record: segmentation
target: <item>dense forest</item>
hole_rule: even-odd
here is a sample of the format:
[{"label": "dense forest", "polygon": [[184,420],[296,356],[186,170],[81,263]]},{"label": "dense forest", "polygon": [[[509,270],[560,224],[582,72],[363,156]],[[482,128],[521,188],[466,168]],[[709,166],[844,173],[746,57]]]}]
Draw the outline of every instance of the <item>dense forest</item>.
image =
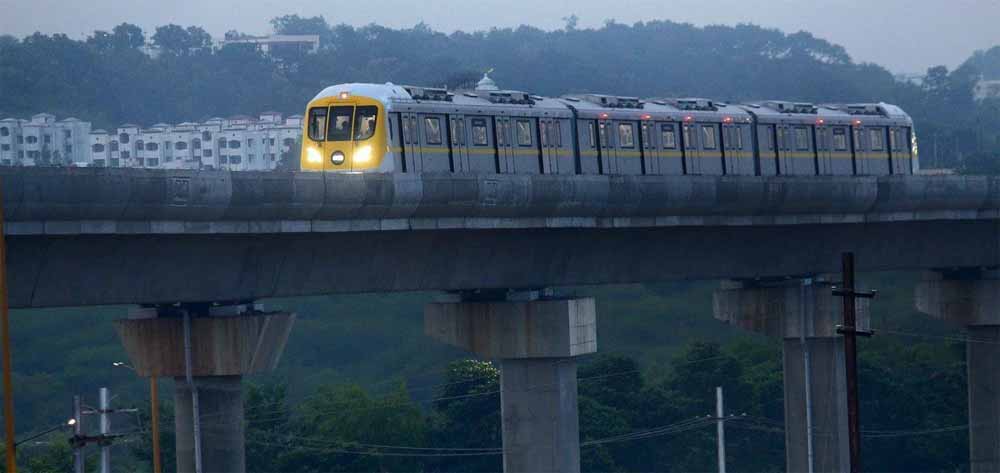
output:
[{"label": "dense forest", "polygon": [[[644,96],[706,96],[726,100],[888,101],[901,105],[916,118],[925,167],[957,167],[968,172],[1000,172],[1000,100],[973,101],[971,90],[979,76],[994,77],[1000,69],[1000,47],[978,53],[955,71],[933,67],[922,85],[900,82],[878,65],[854,63],[844,49],[804,32],[789,34],[750,25],[697,27],[660,20],[626,26],[612,21],[597,29],[578,29],[571,17],[563,30],[544,31],[530,27],[444,34],[419,25],[409,29],[331,25],[324,19],[286,16],[273,19],[274,32],[320,34],[323,47],[316,54],[277,49],[270,56],[240,44],[213,50],[208,33],[197,27],[164,26],[148,33],[128,23],[78,41],[59,34],[0,38],[0,116],[24,116],[40,111],[81,117],[105,127],[125,122],[172,122],[270,110],[300,114],[307,100],[325,85],[341,82],[390,82],[467,87],[490,67],[500,85],[548,95],[585,91]],[[278,371],[246,380],[248,465],[253,472],[406,471],[500,471],[499,401],[496,366],[430,340],[422,334],[421,309],[432,293],[319,297],[262,301],[266,307],[296,311],[299,318]],[[732,420],[727,422],[728,459],[742,471],[776,472],[784,470],[781,344],[713,321],[711,307],[712,282],[680,282],[658,285],[560,289],[564,292],[597,297],[599,354],[582,359],[579,367],[582,450],[585,471],[713,471],[715,458],[714,429],[704,417],[713,412],[715,385],[724,387]],[[913,310],[914,274],[865,274],[864,286],[881,290],[873,309],[877,336],[861,343],[861,387],[866,471],[964,471],[968,469],[964,344],[960,329],[926,318]],[[13,337],[18,431],[25,439],[67,419],[74,393],[94,404],[99,385],[112,388],[116,407],[139,406],[139,416],[116,416],[114,428],[131,434],[113,447],[115,471],[150,471],[147,385],[126,369],[111,364],[125,358],[110,321],[126,314],[124,307],[13,311]],[[65,432],[55,432],[18,448],[21,465],[33,472],[68,472],[71,460]],[[166,471],[172,471],[172,380],[160,380]],[[141,51],[148,41],[161,51],[155,58]]]},{"label": "dense forest", "polygon": [[[548,96],[585,91],[646,97],[701,96],[724,100],[782,99],[821,102],[884,101],[901,105],[913,116],[924,145],[924,167],[959,167],[966,163],[991,162],[1000,146],[1000,100],[973,101],[972,88],[980,77],[995,77],[1000,71],[1000,48],[978,52],[953,72],[942,66],[929,69],[922,85],[897,81],[889,71],[875,64],[855,64],[843,48],[803,32],[791,34],[750,25],[697,27],[668,21],[651,21],[627,25],[608,20],[600,29],[579,29],[571,16],[562,30],[546,31],[531,27],[445,34],[420,24],[408,29],[367,26],[331,25],[322,17],[305,18],[292,15],[272,19],[275,33],[320,35],[322,48],[314,55],[295,48],[275,48],[268,55],[248,44],[230,44],[216,50],[208,33],[196,26],[165,25],[148,32],[127,23],[78,41],[61,34],[35,34],[21,39],[0,35],[0,116],[24,116],[41,111],[84,118],[105,129],[128,121],[146,125],[275,110],[300,114],[309,98],[327,85],[344,82],[388,82],[456,87],[470,86],[486,69],[495,68],[494,77],[502,86]],[[152,45],[158,54],[143,52],[146,44]],[[243,33],[230,31],[227,37],[241,37]]]}]

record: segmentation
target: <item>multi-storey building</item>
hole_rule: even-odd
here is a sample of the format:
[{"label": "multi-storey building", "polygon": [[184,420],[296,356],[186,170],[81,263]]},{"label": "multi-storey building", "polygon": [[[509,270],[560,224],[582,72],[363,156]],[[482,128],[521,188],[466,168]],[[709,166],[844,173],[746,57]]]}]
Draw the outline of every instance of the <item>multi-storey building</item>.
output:
[{"label": "multi-storey building", "polygon": [[51,114],[36,114],[31,120],[7,119],[0,120],[0,162],[4,165],[46,165],[180,169],[268,170],[276,168],[283,159],[296,159],[296,144],[301,133],[302,115],[294,115],[285,119],[278,112],[265,112],[257,118],[241,115],[228,118],[212,118],[201,123],[186,122],[175,125],[158,123],[146,128],[133,124],[123,124],[110,133],[102,129],[91,131],[89,123],[73,118],[58,121]]}]

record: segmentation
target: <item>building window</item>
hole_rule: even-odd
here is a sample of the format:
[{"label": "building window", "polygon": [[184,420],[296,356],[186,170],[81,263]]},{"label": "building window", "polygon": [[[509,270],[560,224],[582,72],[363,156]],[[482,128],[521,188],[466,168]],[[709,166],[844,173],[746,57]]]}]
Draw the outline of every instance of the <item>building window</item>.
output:
[{"label": "building window", "polygon": [[253,154],[249,154],[247,155],[248,161],[248,163],[253,163],[255,160],[255,155]]},{"label": "building window", "polygon": [[112,152],[116,152],[119,151],[119,143],[116,141],[111,141],[110,144],[110,149]]},{"label": "building window", "polygon": [[176,150],[181,151],[187,150],[188,147],[186,142],[180,141],[175,143],[175,148]]},{"label": "building window", "polygon": [[159,163],[157,158],[151,158],[147,159],[147,167],[157,167]]},{"label": "building window", "polygon": [[18,145],[19,144],[23,144],[24,142],[24,136],[22,135],[17,135],[16,140]]},{"label": "building window", "polygon": [[158,143],[152,142],[148,142],[150,143],[146,143],[145,149],[148,151],[157,151],[159,147]]},{"label": "building window", "polygon": [[110,167],[120,167],[120,163],[119,159],[111,159],[110,162]]},{"label": "building window", "polygon": [[195,150],[200,150],[201,148],[201,139],[197,138],[194,138],[192,142],[192,148]]},{"label": "building window", "polygon": [[26,140],[28,144],[36,144],[38,141],[38,137],[36,136],[31,135],[27,137]]},{"label": "building window", "polygon": [[137,167],[143,167],[144,165],[144,159],[142,158],[136,158],[135,163]]},{"label": "building window", "polygon": [[253,148],[254,141],[253,138],[248,138],[247,141],[247,148]]},{"label": "building window", "polygon": [[224,155],[220,155],[219,159],[219,163],[222,164],[228,164],[228,156]]},{"label": "building window", "polygon": [[128,150],[124,150],[122,151],[121,152],[121,158],[125,159],[129,159],[131,157],[130,155],[130,151]]},{"label": "building window", "polygon": [[119,135],[119,139],[120,143],[124,144],[128,144],[130,141],[130,137],[127,133],[122,133]]},{"label": "building window", "polygon": [[212,151],[213,150],[205,148],[202,153],[204,157],[212,157]]},{"label": "building window", "polygon": [[286,146],[290,147],[293,146],[294,142],[294,139],[290,138],[285,138],[283,141],[283,145]]},{"label": "building window", "polygon": [[702,125],[702,139],[703,149],[708,150],[712,150],[716,149],[717,145],[716,134],[716,127],[713,125]]},{"label": "building window", "polygon": [[52,138],[51,134],[44,134],[43,137],[43,143],[47,144],[51,144],[52,140]]},{"label": "building window", "polygon": [[241,147],[241,142],[237,140],[230,140],[228,143],[228,148],[231,149],[237,149]]},{"label": "building window", "polygon": [[93,162],[94,166],[97,167],[104,167],[105,165],[105,160],[103,159],[95,159]]},{"label": "building window", "polygon": [[9,128],[5,127],[0,127],[0,136],[1,136],[5,137],[10,135]]},{"label": "building window", "polygon": [[212,135],[211,132],[207,131],[203,131],[202,134],[202,140],[206,141],[210,141],[212,139]]},{"label": "building window", "polygon": [[531,146],[533,141],[532,137],[531,122],[528,120],[516,120],[516,137],[518,145],[526,147]]},{"label": "building window", "polygon": [[619,145],[623,148],[634,148],[635,143],[634,138],[634,126],[630,123],[619,123],[618,127],[619,141]]},{"label": "building window", "polygon": [[225,138],[222,138],[218,139],[217,144],[218,148],[223,149],[227,148],[227,141]]},{"label": "building window", "polygon": [[270,146],[274,146],[275,144],[275,138],[270,138],[269,140],[269,144]]},{"label": "building window", "polygon": [[18,159],[24,159],[24,152],[23,150],[19,150],[17,154],[18,155]]},{"label": "building window", "polygon": [[425,139],[427,144],[441,144],[442,142],[440,123],[440,119],[437,117],[424,117],[424,123]]},{"label": "building window", "polygon": [[97,143],[92,146],[92,151],[96,153],[100,153],[105,151],[105,145],[98,143]]},{"label": "building window", "polygon": [[9,151],[11,148],[12,147],[8,144],[4,144],[0,145],[0,150],[7,151]]},{"label": "building window", "polygon": [[137,140],[135,144],[136,146],[137,151],[142,151],[144,148],[144,141],[142,140]]},{"label": "building window", "polygon": [[173,142],[167,141],[163,143],[165,144],[164,145],[166,150],[172,150],[173,148]]},{"label": "building window", "polygon": [[70,130],[64,130],[64,138],[66,139],[70,139],[72,136],[72,131]]},{"label": "building window", "polygon": [[229,160],[230,164],[241,164],[242,160],[241,156],[237,155],[233,156],[230,156]]},{"label": "building window", "polygon": [[488,145],[488,131],[486,121],[485,119],[472,119],[471,123],[472,125],[472,144],[476,146],[484,146]]}]

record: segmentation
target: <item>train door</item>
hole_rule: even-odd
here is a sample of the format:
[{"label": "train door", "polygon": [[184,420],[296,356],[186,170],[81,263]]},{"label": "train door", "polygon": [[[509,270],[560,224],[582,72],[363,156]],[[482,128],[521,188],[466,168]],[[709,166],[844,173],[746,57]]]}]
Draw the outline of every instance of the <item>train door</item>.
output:
[{"label": "train door", "polygon": [[765,176],[770,176],[779,174],[779,169],[778,150],[776,136],[776,127],[772,124],[767,124],[763,125],[757,125],[756,129],[759,154],[759,161],[760,175]]},{"label": "train door", "polygon": [[421,144],[422,172],[449,172],[453,169],[450,160],[447,138],[447,120],[443,114],[418,114],[419,136]]},{"label": "train door", "polygon": [[577,120],[577,127],[579,150],[580,168],[582,174],[602,174],[599,143],[596,122],[593,120]]},{"label": "train door", "polygon": [[577,171],[575,157],[572,148],[571,140],[563,138],[571,135],[570,123],[567,119],[552,119],[552,128],[549,136],[558,170],[559,174],[575,174]]},{"label": "train door", "polygon": [[503,173],[513,173],[514,171],[512,138],[510,118],[505,116],[496,117],[495,123],[498,160],[498,172]]},{"label": "train door", "polygon": [[855,174],[854,160],[852,158],[849,134],[849,128],[845,126],[828,127],[830,140],[828,143],[830,149],[829,153],[831,170],[830,174],[837,175],[851,175]]},{"label": "train door", "polygon": [[906,139],[907,135],[907,128],[899,127],[889,127],[889,148],[892,164],[892,174],[912,174],[912,166],[910,156],[910,148]]},{"label": "train door", "polygon": [[399,113],[389,113],[386,122],[389,129],[390,143],[390,147],[394,160],[394,168],[400,172],[406,172],[410,171],[405,162],[402,127],[402,115]]},{"label": "train door", "polygon": [[698,125],[692,122],[685,122],[682,127],[683,133],[683,151],[685,167],[687,174],[692,174],[694,175],[703,174],[701,158],[701,154],[699,148],[699,135],[697,131]]},{"label": "train door", "polygon": [[710,124],[700,124],[697,134],[700,145],[701,174],[720,175],[724,174],[723,161],[720,136],[720,126],[714,122]]},{"label": "train door", "polygon": [[723,149],[725,164],[725,173],[737,175],[754,175],[755,171],[751,154],[745,150],[749,141],[748,137],[744,133],[746,127],[738,124],[722,124]]},{"label": "train door", "polygon": [[855,163],[856,174],[861,175],[870,175],[874,173],[870,170],[867,148],[867,138],[866,133],[863,133],[863,128],[855,125],[852,129],[852,138],[851,143],[853,156]]},{"label": "train door", "polygon": [[831,135],[832,129],[824,124],[819,124],[815,127],[816,145],[816,151],[818,171],[818,175],[830,175],[834,174],[833,169],[832,140]]},{"label": "train door", "polygon": [[468,141],[466,131],[466,121],[464,115],[449,115],[449,134],[451,145],[451,154],[454,172],[466,173],[470,171]]},{"label": "train door", "polygon": [[484,173],[499,173],[498,166],[497,151],[494,145],[493,121],[484,116],[467,117],[468,130],[466,151],[468,155],[469,168],[471,172]]},{"label": "train door", "polygon": [[663,174],[661,167],[660,149],[657,142],[656,123],[645,120],[641,122],[640,131],[640,138],[643,157],[644,173],[651,175],[659,175]]},{"label": "train door", "polygon": [[552,134],[555,132],[552,119],[548,118],[538,119],[538,129],[539,143],[541,151],[541,172],[545,174],[554,174],[558,173],[558,151],[554,146]]},{"label": "train door", "polygon": [[637,123],[632,121],[616,121],[616,136],[618,145],[617,152],[618,174],[637,175],[642,174],[642,166],[640,142],[638,138]]},{"label": "train door", "polygon": [[419,130],[417,122],[416,114],[412,113],[401,113],[403,141],[403,153],[405,160],[405,166],[408,171],[418,173],[423,171],[422,162],[420,141],[418,136]]},{"label": "train door", "polygon": [[887,127],[875,126],[877,127],[867,127],[865,130],[867,136],[869,153],[868,158],[868,165],[872,175],[887,175],[891,173],[890,155],[887,144]]},{"label": "train door", "polygon": [[599,157],[600,157],[602,173],[607,175],[616,174],[620,174],[614,140],[614,132],[611,121],[607,120],[599,120],[597,125],[600,150]]},{"label": "train door", "polygon": [[538,174],[542,172],[540,164],[541,158],[541,149],[536,135],[538,130],[537,119],[533,118],[523,118],[519,117],[511,120],[513,124],[514,153],[514,172],[524,174]]},{"label": "train door", "polygon": [[677,124],[673,123],[657,122],[659,140],[658,138],[660,161],[660,170],[662,174],[675,175],[683,175],[685,170],[683,153],[681,149],[681,139],[678,134]]}]

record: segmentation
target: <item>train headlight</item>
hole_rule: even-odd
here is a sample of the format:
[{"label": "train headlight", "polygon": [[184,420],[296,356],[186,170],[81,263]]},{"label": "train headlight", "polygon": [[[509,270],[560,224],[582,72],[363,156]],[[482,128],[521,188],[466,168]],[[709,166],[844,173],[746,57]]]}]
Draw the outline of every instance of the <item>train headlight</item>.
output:
[{"label": "train headlight", "polygon": [[343,164],[345,160],[345,156],[343,152],[339,151],[336,151],[332,153],[331,158],[331,162],[336,165],[338,165]]},{"label": "train headlight", "polygon": [[318,149],[313,147],[309,147],[307,151],[307,161],[312,164],[320,164],[322,161],[322,157],[321,153]]},{"label": "train headlight", "polygon": [[371,156],[371,146],[366,145],[358,148],[354,151],[353,158],[353,163],[366,163],[370,160]]}]

